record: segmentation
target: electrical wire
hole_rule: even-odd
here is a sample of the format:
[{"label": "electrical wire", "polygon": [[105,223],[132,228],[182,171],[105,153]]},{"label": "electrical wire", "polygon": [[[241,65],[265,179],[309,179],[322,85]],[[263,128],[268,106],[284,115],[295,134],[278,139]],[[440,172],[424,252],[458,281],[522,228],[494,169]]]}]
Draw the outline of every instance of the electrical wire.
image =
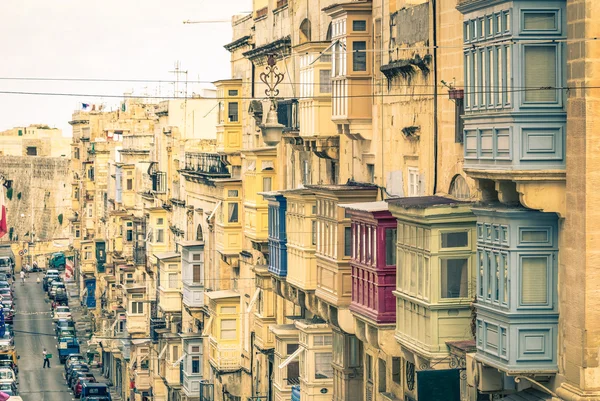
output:
[{"label": "electrical wire", "polygon": [[[145,95],[141,96],[81,93],[40,92],[18,91],[0,91],[0,94],[11,95],[44,96],[80,97],[87,98],[111,98],[152,99],[169,100],[167,99],[180,100],[193,100],[193,98],[188,96],[149,96]],[[368,98],[372,98],[376,96],[385,98],[426,97],[444,97],[448,94],[422,93],[406,93],[402,94],[384,94],[346,95],[340,96],[332,95],[331,99]],[[506,93],[529,92],[554,90],[589,89],[599,89],[600,86],[579,86],[575,87],[543,87],[524,89],[519,89],[496,91],[493,93]],[[314,96],[305,96],[303,97],[295,97],[296,100],[313,100]],[[465,96],[472,94],[485,93],[490,93],[490,91],[469,91]],[[261,98],[243,97],[238,97],[239,100],[256,100]],[[231,100],[231,98],[223,97],[210,98],[210,99],[219,100]],[[288,98],[282,97],[277,100],[284,100]]]}]

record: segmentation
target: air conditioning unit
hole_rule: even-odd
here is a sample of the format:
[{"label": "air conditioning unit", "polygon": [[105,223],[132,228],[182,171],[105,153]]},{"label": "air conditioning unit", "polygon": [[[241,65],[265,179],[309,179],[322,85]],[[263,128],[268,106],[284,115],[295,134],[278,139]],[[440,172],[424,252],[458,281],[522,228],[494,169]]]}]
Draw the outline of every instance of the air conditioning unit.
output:
[{"label": "air conditioning unit", "polygon": [[471,353],[466,355],[467,381],[467,385],[476,388],[482,392],[488,392],[499,391],[503,389],[503,374],[495,368],[486,366],[474,359],[475,354]]}]

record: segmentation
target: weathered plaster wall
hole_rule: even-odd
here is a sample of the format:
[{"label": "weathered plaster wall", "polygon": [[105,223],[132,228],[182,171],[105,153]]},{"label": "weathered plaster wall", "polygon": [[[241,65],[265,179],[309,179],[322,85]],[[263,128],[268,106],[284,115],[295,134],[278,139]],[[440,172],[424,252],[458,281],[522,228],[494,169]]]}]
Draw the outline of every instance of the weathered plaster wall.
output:
[{"label": "weathered plaster wall", "polygon": [[[0,173],[13,182],[11,200],[7,197],[8,221],[9,235],[12,228],[12,238],[21,241],[29,241],[33,225],[36,240],[45,241],[61,238],[69,238],[69,223],[67,219],[70,206],[71,191],[69,169],[70,160],[65,158],[6,156],[0,156]],[[60,213],[62,216],[62,224],[58,222]]]}]

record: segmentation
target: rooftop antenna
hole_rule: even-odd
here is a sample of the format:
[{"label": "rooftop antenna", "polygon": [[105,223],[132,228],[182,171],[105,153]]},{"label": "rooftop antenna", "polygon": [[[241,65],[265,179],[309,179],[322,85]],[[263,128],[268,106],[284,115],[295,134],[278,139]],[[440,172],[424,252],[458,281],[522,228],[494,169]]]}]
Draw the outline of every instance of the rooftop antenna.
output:
[{"label": "rooftop antenna", "polygon": [[175,66],[174,71],[168,71],[171,73],[175,75],[174,90],[174,97],[178,97],[181,93],[179,90],[179,80],[181,74],[185,75],[185,96],[187,99],[187,86],[188,82],[187,75],[188,77],[188,73],[187,69],[186,71],[181,70],[180,66],[180,62],[179,60],[175,62]]}]

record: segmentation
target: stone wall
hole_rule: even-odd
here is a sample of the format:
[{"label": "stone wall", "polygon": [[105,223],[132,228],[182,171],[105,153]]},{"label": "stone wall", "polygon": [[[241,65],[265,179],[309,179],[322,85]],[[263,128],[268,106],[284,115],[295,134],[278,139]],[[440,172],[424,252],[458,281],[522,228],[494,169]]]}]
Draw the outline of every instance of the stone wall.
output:
[{"label": "stone wall", "polygon": [[[5,156],[0,156],[0,173],[12,182],[12,191],[7,191],[7,214],[9,233],[3,240],[30,241],[32,229],[35,234],[35,240],[48,241],[69,237],[69,224],[68,218],[71,201],[71,190],[69,170],[70,159],[64,158]],[[62,214],[62,224],[58,221]]]}]

